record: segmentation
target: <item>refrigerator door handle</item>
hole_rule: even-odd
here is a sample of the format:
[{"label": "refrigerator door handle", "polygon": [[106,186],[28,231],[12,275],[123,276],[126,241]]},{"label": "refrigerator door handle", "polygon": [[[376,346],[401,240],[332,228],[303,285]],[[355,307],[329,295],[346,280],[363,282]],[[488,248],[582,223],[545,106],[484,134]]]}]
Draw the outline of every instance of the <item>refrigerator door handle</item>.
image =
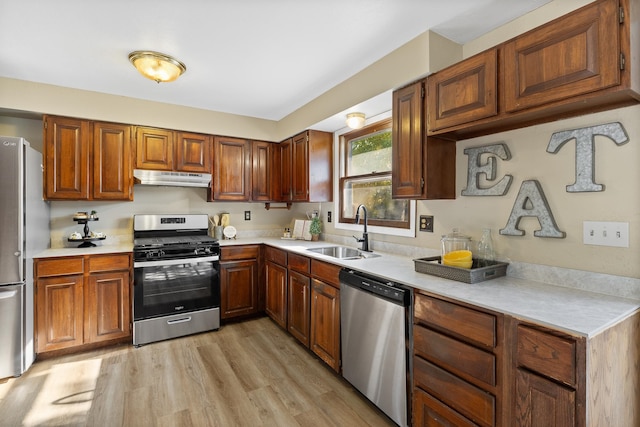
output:
[{"label": "refrigerator door handle", "polygon": [[5,299],[13,298],[18,292],[17,290],[7,291],[2,291],[0,288],[0,300]]}]

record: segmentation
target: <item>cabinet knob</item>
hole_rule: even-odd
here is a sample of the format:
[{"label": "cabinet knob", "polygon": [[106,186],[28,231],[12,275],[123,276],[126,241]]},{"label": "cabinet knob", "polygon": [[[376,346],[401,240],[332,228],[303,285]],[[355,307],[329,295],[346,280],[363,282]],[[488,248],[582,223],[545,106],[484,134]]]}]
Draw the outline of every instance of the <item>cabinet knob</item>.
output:
[{"label": "cabinet knob", "polygon": [[17,257],[18,257],[22,254],[21,253],[20,251],[16,251],[15,253],[14,251],[14,255]]}]

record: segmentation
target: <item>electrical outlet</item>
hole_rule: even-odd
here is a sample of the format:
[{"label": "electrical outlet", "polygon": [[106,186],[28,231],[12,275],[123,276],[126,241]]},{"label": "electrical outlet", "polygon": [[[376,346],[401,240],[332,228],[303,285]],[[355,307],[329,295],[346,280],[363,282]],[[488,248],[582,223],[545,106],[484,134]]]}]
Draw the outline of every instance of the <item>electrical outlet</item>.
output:
[{"label": "electrical outlet", "polygon": [[245,221],[247,221],[251,220],[251,211],[244,211],[244,217]]},{"label": "electrical outlet", "polygon": [[618,247],[629,247],[629,222],[611,222],[589,221],[584,221],[583,224],[583,244]]},{"label": "electrical outlet", "polygon": [[429,215],[420,215],[419,222],[419,230],[425,232],[432,232],[434,231],[433,226],[434,221],[434,217]]},{"label": "electrical outlet", "polygon": [[327,213],[327,222],[330,223],[332,222],[332,213],[333,212],[329,211]]}]

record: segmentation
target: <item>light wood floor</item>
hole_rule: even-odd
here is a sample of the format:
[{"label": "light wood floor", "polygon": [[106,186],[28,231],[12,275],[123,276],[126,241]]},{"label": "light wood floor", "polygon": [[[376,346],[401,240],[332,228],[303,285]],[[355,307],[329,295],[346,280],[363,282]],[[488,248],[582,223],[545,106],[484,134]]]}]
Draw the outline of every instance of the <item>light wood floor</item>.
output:
[{"label": "light wood floor", "polygon": [[22,377],[0,383],[0,426],[262,426],[389,426],[394,424],[343,380],[266,317],[221,327],[218,331],[151,344],[135,349],[130,344],[36,362]]}]

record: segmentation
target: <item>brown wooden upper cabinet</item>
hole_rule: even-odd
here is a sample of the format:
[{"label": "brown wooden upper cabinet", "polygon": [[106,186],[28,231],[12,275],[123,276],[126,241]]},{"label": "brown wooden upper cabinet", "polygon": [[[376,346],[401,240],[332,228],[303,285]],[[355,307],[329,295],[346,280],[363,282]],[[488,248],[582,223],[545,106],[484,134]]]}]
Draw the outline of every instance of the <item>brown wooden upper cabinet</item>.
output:
[{"label": "brown wooden upper cabinet", "polygon": [[273,148],[275,144],[269,142],[259,141],[252,141],[251,145],[252,149],[252,167],[251,190],[251,199],[254,201],[268,202],[274,199],[272,192],[273,162]]},{"label": "brown wooden upper cabinet", "polygon": [[598,0],[523,34],[493,48],[438,72],[428,77],[427,110],[427,135],[446,134],[447,138],[462,139],[634,104],[640,101],[640,56],[631,53],[638,50],[639,37],[631,37],[640,22],[640,4],[629,0]]},{"label": "brown wooden upper cabinet", "polygon": [[308,130],[280,143],[277,148],[278,152],[276,157],[281,164],[276,165],[280,179],[280,201],[289,202],[318,202],[331,201],[333,197],[333,133],[313,130]]},{"label": "brown wooden upper cabinet", "polygon": [[430,132],[470,122],[481,119],[495,116],[498,110],[497,91],[497,49],[491,49],[452,66],[435,74],[427,79],[428,87],[427,125]]},{"label": "brown wooden upper cabinet", "polygon": [[212,164],[211,159],[211,146],[212,136],[203,134],[183,132],[178,132],[175,147],[175,171],[203,173],[211,173]]},{"label": "brown wooden upper cabinet", "polygon": [[44,197],[48,200],[133,200],[132,188],[133,184],[130,153],[131,149],[131,127],[127,125],[89,121],[80,119],[51,116],[44,116],[44,156],[45,160]]},{"label": "brown wooden upper cabinet", "polygon": [[163,170],[173,170],[173,143],[175,135],[173,131],[162,129],[146,127],[136,127],[136,169]]},{"label": "brown wooden upper cabinet", "polygon": [[392,155],[392,196],[396,199],[455,199],[455,142],[435,137],[426,137],[423,124],[424,110],[424,81],[420,81],[395,91],[393,95]]},{"label": "brown wooden upper cabinet", "polygon": [[211,173],[211,149],[212,139],[210,135],[186,132],[179,132],[165,129],[137,126],[136,131],[136,169],[162,170],[203,173]]},{"label": "brown wooden upper cabinet", "polygon": [[240,201],[249,201],[251,197],[251,141],[237,138],[220,137],[216,136],[214,139],[214,161],[212,185],[212,190],[210,196],[210,200]]}]

